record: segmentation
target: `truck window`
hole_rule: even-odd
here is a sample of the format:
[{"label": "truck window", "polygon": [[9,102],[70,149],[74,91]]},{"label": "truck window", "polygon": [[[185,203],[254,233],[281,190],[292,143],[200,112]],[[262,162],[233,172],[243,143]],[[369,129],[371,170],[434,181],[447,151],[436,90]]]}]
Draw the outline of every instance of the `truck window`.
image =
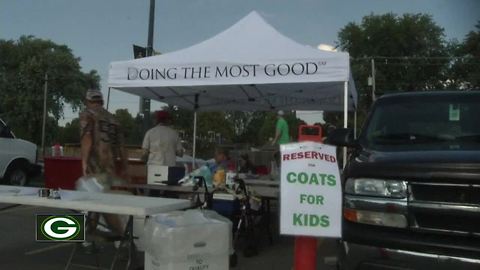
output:
[{"label": "truck window", "polygon": [[480,124],[478,120],[480,116],[480,95],[464,96],[420,96],[414,100],[408,99],[386,99],[382,102],[377,103],[365,130],[360,139],[361,143],[373,149],[382,150],[436,150],[480,150]]}]

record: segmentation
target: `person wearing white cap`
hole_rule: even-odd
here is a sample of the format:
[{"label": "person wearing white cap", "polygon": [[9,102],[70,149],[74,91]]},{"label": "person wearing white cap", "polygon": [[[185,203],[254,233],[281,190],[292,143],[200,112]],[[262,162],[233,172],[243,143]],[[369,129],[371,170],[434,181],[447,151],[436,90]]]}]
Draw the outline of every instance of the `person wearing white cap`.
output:
[{"label": "person wearing white cap", "polygon": [[289,129],[287,121],[284,118],[284,112],[280,109],[277,113],[276,131],[275,136],[272,142],[272,145],[289,143],[290,142]]}]

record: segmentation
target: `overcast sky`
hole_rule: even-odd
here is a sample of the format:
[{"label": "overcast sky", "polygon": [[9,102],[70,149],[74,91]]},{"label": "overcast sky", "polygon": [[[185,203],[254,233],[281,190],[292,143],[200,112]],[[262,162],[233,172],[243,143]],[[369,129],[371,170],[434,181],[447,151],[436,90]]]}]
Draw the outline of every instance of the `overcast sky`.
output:
[{"label": "overcast sky", "polygon": [[[447,38],[462,40],[480,18],[480,0],[284,0],[156,0],[154,43],[155,50],[164,53],[187,47],[209,38],[232,25],[251,11],[256,10],[272,25],[285,35],[301,43],[313,46],[323,43],[335,45],[338,31],[349,22],[360,22],[362,17],[371,13],[378,14],[393,12],[397,14],[410,13],[430,13],[437,24],[444,28]],[[83,0],[79,1],[55,0],[0,0],[0,39],[17,39],[22,35],[31,35],[69,46],[75,55],[82,59],[80,63],[84,71],[96,69],[102,78],[102,89],[105,94],[109,61],[132,59],[132,44],[147,45],[147,35],[149,0]],[[136,114],[138,110],[138,97],[113,91],[111,101],[111,111],[120,108],[128,108],[131,113]],[[66,107],[64,123],[76,116]],[[318,114],[308,113],[313,123]],[[151,110],[159,109],[159,103],[154,103]]]}]

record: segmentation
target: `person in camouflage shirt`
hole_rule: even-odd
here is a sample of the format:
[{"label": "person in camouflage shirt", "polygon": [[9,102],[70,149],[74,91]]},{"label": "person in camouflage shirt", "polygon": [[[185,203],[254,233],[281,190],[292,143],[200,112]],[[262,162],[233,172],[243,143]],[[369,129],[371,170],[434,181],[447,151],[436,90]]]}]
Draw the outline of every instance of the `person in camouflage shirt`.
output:
[{"label": "person in camouflage shirt", "polygon": [[[83,177],[95,177],[103,187],[105,192],[109,192],[113,182],[121,182],[128,179],[127,168],[127,160],[123,144],[123,135],[118,124],[113,115],[103,108],[103,96],[99,90],[87,90],[85,103],[86,109],[79,114],[81,133],[80,139],[81,145],[81,156]],[[104,216],[110,228],[114,229],[116,233],[123,234],[123,225],[118,216],[105,214]],[[91,220],[94,220],[91,226],[95,229],[98,219],[98,214]]]},{"label": "person in camouflage shirt", "polygon": [[123,177],[126,171],[126,156],[123,147],[123,135],[120,130],[120,127],[113,115],[103,108],[103,98],[101,92],[96,90],[88,90],[86,100],[86,110],[80,113],[81,138],[82,146],[82,163],[83,175],[100,174],[106,174],[110,176],[116,176]]}]

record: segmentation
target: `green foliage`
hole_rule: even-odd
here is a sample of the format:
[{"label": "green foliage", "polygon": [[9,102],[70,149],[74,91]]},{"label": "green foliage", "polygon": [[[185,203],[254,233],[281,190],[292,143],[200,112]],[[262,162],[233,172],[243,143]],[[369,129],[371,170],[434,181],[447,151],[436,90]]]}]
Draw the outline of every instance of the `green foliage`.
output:
[{"label": "green foliage", "polygon": [[[244,127],[237,132],[237,142],[242,143],[248,143],[255,146],[259,146],[265,144],[272,135],[267,133],[270,131],[263,127],[265,123],[269,123],[267,119],[269,113],[261,111],[262,112],[245,112],[247,113],[239,112],[244,115],[241,121],[243,122],[242,127]],[[274,126],[270,127],[274,129]]]},{"label": "green foliage", "polygon": [[459,44],[455,43],[451,45],[452,56],[458,57],[452,65],[451,74],[452,81],[457,87],[480,90],[480,20],[476,26],[476,31],[472,31],[468,33],[463,43]]},{"label": "green foliage", "polygon": [[[56,129],[58,119],[63,116],[63,108],[66,103],[70,104],[75,110],[80,108],[86,88],[99,86],[99,75],[93,70],[88,73],[83,73],[79,64],[80,58],[76,58],[68,47],[64,45],[59,45],[49,40],[38,39],[31,36],[23,36],[17,40],[0,40],[0,116],[8,122],[19,137],[27,139],[39,144],[41,140],[41,134],[43,111],[43,102],[45,79],[45,74],[48,74],[48,85],[47,108],[48,114],[54,122],[48,121],[47,134],[51,133],[52,129]],[[46,146],[50,144],[56,139],[47,136]]]},{"label": "green foliage", "polygon": [[162,109],[169,111],[172,118],[172,123],[173,127],[179,131],[182,135],[184,140],[192,142],[194,117],[193,111],[188,110],[180,108],[173,106],[169,106]]},{"label": "green foliage", "polygon": [[137,114],[137,115],[134,119],[134,128],[126,139],[126,144],[135,145],[141,145],[145,134],[143,130],[143,116],[139,114]]},{"label": "green foliage", "polygon": [[143,134],[142,129],[143,125],[143,121],[137,121],[133,117],[129,112],[128,109],[119,109],[115,111],[114,116],[120,125],[121,128],[124,135],[125,140],[125,144],[132,145],[141,145],[143,138]]},{"label": "green foliage", "polygon": [[[125,137],[125,144],[130,145],[141,145],[143,138],[144,134],[142,130],[143,123],[143,119],[140,115],[135,118],[129,113],[127,109],[117,109],[114,114],[115,119],[119,122]],[[79,118],[74,118],[73,120],[65,125],[65,127],[59,128],[58,142],[62,144],[78,144],[80,141],[80,125]]]},{"label": "green foliage", "polygon": [[[234,138],[234,127],[232,123],[225,112],[201,112],[197,114],[197,157],[209,158],[213,157],[213,153],[216,145],[223,144],[232,143]],[[187,150],[192,151],[193,134],[194,112],[173,106],[169,106],[164,109],[170,112],[172,119],[172,126],[182,135],[182,139],[187,143]]]},{"label": "green foliage", "polygon": [[263,121],[259,127],[258,136],[258,140],[260,143],[260,145],[268,143],[269,141],[275,137],[275,127],[277,119],[276,114],[275,112],[265,112],[265,115]]},{"label": "green foliage", "polygon": [[[262,146],[268,143],[269,139],[275,136],[276,113],[259,111],[257,112],[230,112],[202,112],[197,114],[197,156],[204,158],[212,158],[215,147],[219,144],[228,144],[237,143],[248,144],[254,146]],[[193,134],[193,111],[186,110],[172,106],[164,108],[172,114],[173,127],[183,135],[183,139],[188,143],[191,151]],[[294,113],[286,113],[285,118],[289,126],[291,135],[295,140],[297,137],[298,125],[304,123],[302,120],[296,118]]]},{"label": "green foliage", "polygon": [[[372,58],[375,65],[375,81],[377,94],[399,91],[416,91],[432,89],[443,89],[447,87],[448,73],[450,62],[448,58],[449,54],[449,44],[445,41],[444,30],[434,22],[430,15],[422,14],[406,14],[399,16],[392,13],[381,15],[372,15],[365,16],[360,24],[352,23],[347,24],[338,34],[338,46],[342,49],[349,52],[352,58],[351,67],[359,97],[359,123],[365,118],[372,101],[372,87],[368,85],[368,78],[372,73]],[[337,126],[343,126],[343,116],[326,113],[327,121]]]},{"label": "green foliage", "polygon": [[61,144],[76,144],[80,143],[80,123],[79,118],[76,118],[71,121],[72,122],[66,123],[65,127],[59,129],[61,129],[61,130],[59,138],[61,138],[59,140]]},{"label": "green foliage", "polygon": [[371,59],[375,59],[376,77],[376,87],[378,92],[405,91],[414,91],[432,89],[441,89],[445,86],[441,83],[445,80],[443,74],[448,66],[449,61],[444,57],[448,57],[447,44],[444,38],[444,30],[434,22],[431,16],[423,14],[405,14],[400,16],[391,13],[383,15],[371,15],[364,17],[361,24],[349,23],[338,34],[340,47],[344,50],[348,51],[353,59],[352,64],[352,69],[355,76],[357,88],[362,89],[364,93],[368,93],[367,79],[371,72]]}]

